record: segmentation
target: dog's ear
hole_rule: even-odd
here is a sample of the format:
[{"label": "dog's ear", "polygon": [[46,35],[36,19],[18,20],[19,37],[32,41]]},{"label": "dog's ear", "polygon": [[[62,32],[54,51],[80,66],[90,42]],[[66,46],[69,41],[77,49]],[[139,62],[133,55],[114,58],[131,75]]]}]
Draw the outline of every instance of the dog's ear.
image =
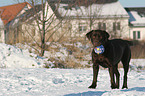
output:
[{"label": "dog's ear", "polygon": [[93,31],[93,30],[89,32],[86,34],[86,37],[90,40],[91,39],[91,35]]},{"label": "dog's ear", "polygon": [[111,36],[107,33],[109,32],[103,31],[103,33],[107,39]]}]

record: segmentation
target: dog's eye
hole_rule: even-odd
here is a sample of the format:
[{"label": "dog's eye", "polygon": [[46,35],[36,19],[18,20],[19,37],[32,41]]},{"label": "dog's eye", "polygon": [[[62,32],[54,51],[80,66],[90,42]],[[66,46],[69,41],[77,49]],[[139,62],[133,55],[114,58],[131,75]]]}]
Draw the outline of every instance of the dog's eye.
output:
[{"label": "dog's eye", "polygon": [[100,37],[102,35],[99,34],[96,36]]},{"label": "dog's eye", "polygon": [[98,38],[101,38],[101,35],[98,35]]}]

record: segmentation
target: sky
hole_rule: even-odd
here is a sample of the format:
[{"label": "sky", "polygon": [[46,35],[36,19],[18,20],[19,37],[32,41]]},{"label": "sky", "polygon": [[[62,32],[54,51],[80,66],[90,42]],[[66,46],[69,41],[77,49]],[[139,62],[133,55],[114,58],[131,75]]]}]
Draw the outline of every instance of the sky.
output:
[{"label": "sky", "polygon": [[[119,0],[122,6],[125,7],[145,7],[145,0]],[[3,6],[10,5],[18,3],[18,1],[22,2],[23,1],[28,1],[26,0],[0,0],[0,7]]]}]

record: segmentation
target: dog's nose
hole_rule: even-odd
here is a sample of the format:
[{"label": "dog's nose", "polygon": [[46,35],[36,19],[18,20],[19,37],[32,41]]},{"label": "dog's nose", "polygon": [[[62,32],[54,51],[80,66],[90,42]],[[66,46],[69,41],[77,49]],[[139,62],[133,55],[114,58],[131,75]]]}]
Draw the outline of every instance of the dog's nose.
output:
[{"label": "dog's nose", "polygon": [[93,44],[96,48],[96,46],[100,46],[100,43],[98,42],[94,42]]},{"label": "dog's nose", "polygon": [[93,45],[98,45],[97,42],[94,42]]}]

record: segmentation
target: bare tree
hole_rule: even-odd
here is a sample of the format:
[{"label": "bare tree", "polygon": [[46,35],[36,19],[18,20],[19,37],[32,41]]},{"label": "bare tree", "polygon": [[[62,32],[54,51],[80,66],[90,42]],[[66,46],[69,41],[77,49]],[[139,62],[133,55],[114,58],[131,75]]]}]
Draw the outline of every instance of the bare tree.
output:
[{"label": "bare tree", "polygon": [[[67,20],[63,20],[60,13],[58,14],[60,4],[61,0],[54,0],[56,1],[50,0],[41,0],[41,2],[37,2],[40,0],[28,0],[28,2],[32,5],[32,9],[28,10],[24,16],[22,22],[22,29],[24,40],[28,40],[32,42],[32,41],[36,44],[37,48],[33,46],[30,47],[33,47],[35,49],[40,56],[44,56],[44,53],[47,48],[52,44],[52,42],[56,41],[56,42],[60,40],[64,35],[67,32],[61,30],[64,24],[61,23],[67,23]],[[65,13],[63,13],[63,15],[67,14],[67,12]],[[49,45],[45,43],[50,42]],[[38,3],[39,3],[39,5],[35,5]],[[40,50],[42,51],[39,51]]]}]

